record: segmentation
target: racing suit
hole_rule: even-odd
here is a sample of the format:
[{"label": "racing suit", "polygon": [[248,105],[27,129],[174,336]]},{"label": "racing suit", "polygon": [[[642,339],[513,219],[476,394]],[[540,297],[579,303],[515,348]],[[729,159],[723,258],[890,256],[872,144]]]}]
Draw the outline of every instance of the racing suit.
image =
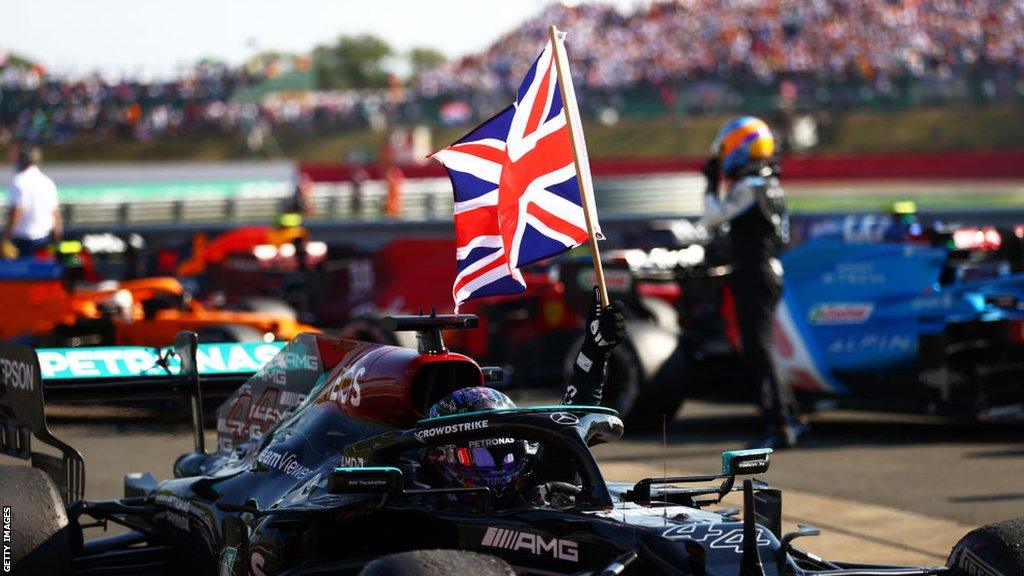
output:
[{"label": "racing suit", "polygon": [[795,420],[797,412],[791,389],[782,381],[772,357],[774,314],[783,290],[782,267],[778,257],[788,240],[788,217],[784,192],[779,183],[777,167],[760,160],[737,171],[720,204],[712,186],[709,192],[706,213],[701,222],[710,230],[728,222],[728,233],[734,256],[734,270],[729,281],[734,295],[741,338],[744,369],[749,385],[756,390],[760,405],[770,429],[780,430]]},{"label": "racing suit", "polygon": [[622,312],[622,302],[616,301],[605,307],[600,306],[599,290],[595,287],[591,306],[588,314],[583,343],[574,363],[572,376],[566,387],[562,405],[596,406],[601,404],[603,386],[607,375],[608,358],[612,350],[625,336],[625,321]]}]

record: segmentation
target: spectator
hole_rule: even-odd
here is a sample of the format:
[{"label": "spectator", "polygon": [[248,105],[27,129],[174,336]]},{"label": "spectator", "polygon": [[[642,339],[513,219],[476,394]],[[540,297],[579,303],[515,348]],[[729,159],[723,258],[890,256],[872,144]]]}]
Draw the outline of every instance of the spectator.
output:
[{"label": "spectator", "polygon": [[8,215],[0,242],[4,246],[11,242],[21,257],[31,257],[40,249],[62,239],[63,228],[56,187],[53,181],[38,168],[42,157],[37,147],[26,146],[15,148],[13,153],[16,169],[16,173],[12,181],[8,198]]},{"label": "spectator", "polygon": [[420,76],[416,88],[421,95],[433,96],[471,91],[510,90],[532,62],[548,35],[547,26],[553,21],[569,32],[568,43],[577,88],[594,91],[627,87],[643,82],[654,85],[683,78],[744,76],[766,82],[787,74],[806,74],[827,79],[862,78],[884,86],[895,76],[941,75],[977,66],[998,66],[1018,70],[1024,60],[1024,4],[1016,0],[898,0],[857,3],[834,0],[771,0],[757,3],[744,0],[680,0],[676,2],[654,2],[625,13],[614,6],[595,3],[574,5],[554,4],[490,46],[485,52],[458,59]]}]

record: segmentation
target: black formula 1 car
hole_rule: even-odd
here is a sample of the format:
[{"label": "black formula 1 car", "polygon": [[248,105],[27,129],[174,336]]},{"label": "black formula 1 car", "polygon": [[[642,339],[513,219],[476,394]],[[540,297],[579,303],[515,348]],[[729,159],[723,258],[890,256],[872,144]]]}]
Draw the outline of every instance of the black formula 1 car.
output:
[{"label": "black formula 1 car", "polygon": [[[196,450],[176,460],[173,479],[158,481],[147,473],[126,475],[123,499],[95,501],[84,499],[84,464],[78,452],[49,433],[43,412],[44,386],[36,351],[25,346],[0,344],[0,446],[4,454],[31,461],[32,466],[0,466],[0,504],[3,510],[3,570],[35,575],[219,574],[228,575],[307,574],[423,575],[564,574],[657,574],[887,576],[978,574],[1012,576],[1024,572],[1023,520],[975,529],[954,548],[948,566],[922,567],[865,566],[823,560],[794,546],[794,540],[817,532],[807,526],[787,535],[781,532],[781,492],[748,477],[768,471],[769,451],[725,452],[721,472],[697,477],[647,478],[629,484],[605,481],[589,447],[619,438],[624,426],[612,409],[559,406],[496,410],[424,419],[429,406],[455,389],[501,380],[498,372],[445,349],[440,330],[474,325],[472,316],[394,318],[392,328],[418,331],[420,350],[306,334],[295,339],[236,390],[218,410],[216,451],[205,451],[202,430],[202,391],[195,334],[182,333],[173,346],[181,370],[164,376],[114,379],[107,383],[48,383],[45,392],[69,398],[185,394],[191,398]],[[531,445],[526,482],[511,501],[481,487],[429,484],[415,464],[425,449],[459,442],[517,438]],[[743,491],[744,511],[708,511],[734,489]],[[90,531],[113,524],[123,527],[121,533],[90,539]],[[38,443],[58,450],[60,458],[38,452]]]}]

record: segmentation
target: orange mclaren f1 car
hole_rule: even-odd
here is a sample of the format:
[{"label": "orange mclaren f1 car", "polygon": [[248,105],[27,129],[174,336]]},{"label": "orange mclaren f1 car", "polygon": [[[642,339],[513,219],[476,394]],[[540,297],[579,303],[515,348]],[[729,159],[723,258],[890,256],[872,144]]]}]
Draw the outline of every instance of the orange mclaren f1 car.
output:
[{"label": "orange mclaren f1 car", "polygon": [[161,277],[91,283],[69,281],[63,266],[57,262],[29,259],[0,261],[0,341],[14,340],[59,346],[72,346],[106,344],[117,345],[155,345],[166,341],[182,330],[197,331],[202,339],[211,342],[290,340],[298,334],[316,330],[297,321],[294,314],[283,309],[254,312],[210,308],[193,299],[175,277]]}]

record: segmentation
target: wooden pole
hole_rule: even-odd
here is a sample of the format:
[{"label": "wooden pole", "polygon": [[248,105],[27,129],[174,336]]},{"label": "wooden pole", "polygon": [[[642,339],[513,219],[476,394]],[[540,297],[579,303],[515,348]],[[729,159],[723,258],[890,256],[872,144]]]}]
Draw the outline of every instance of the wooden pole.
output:
[{"label": "wooden pole", "polygon": [[579,150],[574,128],[578,127],[582,135],[582,124],[580,118],[576,117],[577,110],[574,106],[570,106],[570,101],[567,97],[566,79],[570,73],[567,59],[561,50],[557,27],[552,24],[549,29],[563,107],[569,131],[573,154],[578,186],[580,191],[584,212],[596,281],[599,290],[602,307],[607,307],[609,302],[601,258],[594,225],[590,211],[588,199],[593,197],[593,191],[588,188],[589,182],[585,182],[582,173]]}]

